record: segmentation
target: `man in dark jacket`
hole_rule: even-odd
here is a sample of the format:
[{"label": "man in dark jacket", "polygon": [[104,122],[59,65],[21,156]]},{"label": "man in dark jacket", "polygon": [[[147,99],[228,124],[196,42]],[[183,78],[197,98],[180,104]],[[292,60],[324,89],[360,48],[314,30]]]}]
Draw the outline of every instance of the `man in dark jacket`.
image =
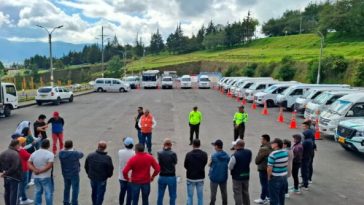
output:
[{"label": "man in dark jacket", "polygon": [[[64,196],[63,201],[64,205],[78,205],[79,185],[80,178],[79,176],[80,168],[80,164],[79,160],[84,156],[82,152],[77,151],[73,149],[73,143],[70,139],[65,142],[65,150],[62,150],[59,154],[59,156],[61,164],[62,173],[64,180]],[[70,191],[72,185],[72,203],[70,203]]]},{"label": "man in dark jacket", "polygon": [[143,111],[143,107],[138,107],[138,114],[135,118],[135,129],[137,130],[137,134],[139,143],[141,143],[141,138],[142,136],[141,129],[138,124],[141,117],[144,113]]},{"label": "man in dark jacket", "polygon": [[267,204],[269,201],[269,192],[268,181],[267,166],[268,158],[269,154],[273,151],[270,145],[270,136],[266,134],[263,134],[261,138],[261,145],[257,155],[255,159],[255,163],[256,163],[258,169],[260,182],[261,186],[261,194],[259,199],[254,200],[255,203],[260,204]]},{"label": "man in dark jacket", "polygon": [[235,204],[238,205],[250,205],[249,190],[250,165],[252,157],[252,152],[249,150],[244,148],[246,143],[240,138],[236,143],[234,147],[236,151],[231,157],[228,166],[232,176],[233,182],[233,188]]},{"label": "man in dark jacket", "polygon": [[201,143],[199,139],[194,139],[192,143],[193,149],[193,150],[187,153],[185,159],[184,164],[185,170],[186,168],[187,182],[186,180],[187,186],[187,205],[192,205],[193,203],[193,194],[195,187],[197,191],[198,205],[203,205],[203,190],[205,174],[205,167],[207,163],[208,159],[208,154],[200,149],[200,145]]},{"label": "man in dark jacket", "polygon": [[[308,169],[308,179],[309,183],[312,183],[313,167],[313,162],[315,154],[315,151],[317,151],[317,146],[315,140],[315,132],[313,128],[312,129],[312,124],[311,120],[306,120],[308,121],[303,122],[302,126],[303,130],[303,135],[310,136],[308,137],[312,138],[313,144],[313,149],[311,161],[309,162]],[[314,125],[317,126],[319,125]]]},{"label": "man in dark jacket", "polygon": [[92,199],[93,205],[100,205],[103,203],[105,191],[106,191],[107,179],[113,175],[113,169],[114,169],[111,157],[107,155],[107,152],[105,152],[107,145],[105,141],[100,141],[98,144],[98,149],[94,152],[88,155],[86,159],[85,165],[85,169],[91,182],[92,194]]},{"label": "man in dark jacket", "polygon": [[218,186],[220,186],[221,193],[222,197],[222,203],[223,205],[227,205],[228,204],[227,195],[227,189],[228,169],[228,165],[230,157],[229,156],[223,149],[223,142],[219,139],[212,143],[212,144],[215,148],[215,152],[211,157],[209,174],[210,182],[210,188],[211,194],[210,201],[210,205],[215,205],[217,190]]},{"label": "man in dark jacket", "polygon": [[303,189],[307,191],[308,190],[309,178],[309,170],[310,162],[311,162],[314,150],[314,144],[311,136],[304,133],[304,139],[302,144],[303,148],[302,163],[301,168],[301,172],[303,184]]},{"label": "man in dark jacket", "polygon": [[20,148],[20,144],[18,140],[12,140],[10,144],[8,149],[0,154],[0,167],[1,175],[4,179],[4,185],[5,191],[4,193],[5,205],[17,205],[18,203],[18,197],[19,183],[21,182],[22,174],[22,167],[21,162],[18,151]]},{"label": "man in dark jacket", "polygon": [[300,193],[299,184],[299,179],[298,175],[302,162],[303,151],[303,147],[301,143],[301,135],[297,134],[296,133],[293,137],[294,144],[292,147],[293,154],[292,171],[292,175],[294,182],[294,186],[293,193],[299,194]]},{"label": "man in dark jacket", "polygon": [[174,205],[176,204],[177,192],[177,181],[175,172],[175,167],[177,163],[177,157],[176,153],[172,151],[172,143],[171,139],[168,138],[164,140],[163,146],[163,150],[158,152],[158,159],[161,170],[159,175],[158,184],[158,196],[157,205],[163,205],[163,199],[165,190],[168,185],[170,200],[170,205]]}]

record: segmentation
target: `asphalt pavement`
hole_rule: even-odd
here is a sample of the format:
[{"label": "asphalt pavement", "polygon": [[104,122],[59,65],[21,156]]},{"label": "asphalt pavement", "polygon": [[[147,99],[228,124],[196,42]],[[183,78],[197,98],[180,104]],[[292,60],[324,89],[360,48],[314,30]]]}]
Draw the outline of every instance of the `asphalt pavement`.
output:
[{"label": "asphalt pavement", "polygon": [[[202,141],[202,149],[210,154],[214,151],[211,142],[217,139],[222,139],[225,144],[224,148],[229,154],[233,135],[233,129],[232,118],[238,107],[239,103],[214,90],[200,90],[196,89],[186,90],[174,89],[176,90],[134,90],[128,93],[95,93],[75,98],[74,103],[65,103],[58,106],[51,105],[33,106],[15,110],[10,118],[0,118],[0,150],[6,149],[11,135],[20,121],[27,120],[34,122],[39,114],[46,114],[49,118],[53,111],[59,111],[61,116],[65,119],[65,139],[72,139],[76,149],[88,154],[96,150],[98,140],[106,140],[108,144],[107,151],[112,158],[115,166],[114,176],[108,182],[104,205],[111,205],[118,204],[118,192],[119,192],[117,151],[122,147],[122,137],[131,136],[137,141],[134,119],[139,105],[149,109],[156,119],[157,125],[153,133],[153,156],[161,147],[162,142],[165,137],[171,137],[174,143],[173,148],[177,153],[178,157],[177,174],[179,178],[177,204],[181,205],[186,203],[186,179],[183,164],[186,153],[192,149],[189,144],[188,114],[194,105],[198,106],[204,117],[200,130],[200,137]],[[286,204],[298,205],[309,204],[321,204],[356,205],[363,204],[362,193],[364,189],[364,161],[362,156],[343,150],[334,140],[326,139],[317,142],[318,150],[315,157],[313,183],[308,191],[303,191],[302,195],[291,195],[291,198],[286,200]],[[246,148],[251,149],[253,153],[253,161],[260,146],[260,136],[267,133],[273,138],[277,137],[290,139],[293,134],[300,133],[301,129],[289,129],[288,124],[292,113],[285,113],[285,123],[277,123],[278,108],[270,108],[268,117],[260,114],[262,108],[253,111],[248,103],[246,110],[250,114],[250,119],[246,126]],[[60,163],[56,157],[55,167],[55,182],[54,205],[62,205],[63,189],[63,181],[60,170]],[[80,204],[91,204],[91,191],[89,181],[83,168],[84,160],[82,158],[81,187],[79,199]],[[254,204],[253,200],[259,197],[260,191],[259,179],[254,160],[251,164],[250,195],[251,203]],[[157,183],[153,181],[150,196],[150,204],[156,204],[157,192]],[[204,189],[204,204],[209,204],[209,181],[206,177]],[[230,175],[228,184],[229,204],[234,204]],[[33,199],[33,188],[29,189],[28,195]],[[218,192],[217,204],[221,204],[221,198]],[[303,119],[298,119],[299,126]],[[4,188],[0,187],[0,195]],[[168,201],[166,195],[164,205]],[[206,176],[209,170],[206,166]],[[291,178],[288,183],[293,183]],[[50,129],[47,134],[50,136]]]}]

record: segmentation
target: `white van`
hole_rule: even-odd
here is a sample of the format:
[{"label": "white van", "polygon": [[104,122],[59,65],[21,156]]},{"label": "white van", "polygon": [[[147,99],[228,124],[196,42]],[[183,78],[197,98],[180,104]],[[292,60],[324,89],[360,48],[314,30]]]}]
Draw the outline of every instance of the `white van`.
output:
[{"label": "white van", "polygon": [[349,90],[331,91],[326,91],[322,93],[306,105],[306,108],[304,114],[304,118],[312,121],[315,122],[318,116],[317,113],[320,113],[328,109],[328,107],[338,99],[346,95],[354,92],[358,92],[358,90],[350,89]]},{"label": "white van", "polygon": [[140,78],[137,76],[129,76],[125,78],[125,81],[129,84],[131,89],[135,89],[139,87],[140,85]]},{"label": "white van", "polygon": [[247,78],[240,78],[234,85],[230,87],[230,91],[234,97],[236,96],[237,92],[237,90],[240,86],[245,81],[252,78],[248,77],[245,77]]},{"label": "white van", "polygon": [[300,84],[296,82],[290,82],[288,83],[283,83],[275,84],[267,88],[263,91],[262,92],[258,92],[254,95],[255,103],[259,105],[264,105],[264,101],[265,102],[267,103],[267,107],[272,107],[277,105],[276,99],[278,95],[288,88],[293,85]]},{"label": "white van", "polygon": [[294,105],[296,101],[297,98],[304,95],[312,89],[317,88],[330,87],[335,88],[333,87],[342,88],[350,88],[350,86],[349,85],[335,84],[301,84],[299,85],[294,85],[285,90],[283,93],[278,95],[277,98],[277,102],[280,106],[285,108],[289,110],[294,110]]},{"label": "white van", "polygon": [[2,116],[9,117],[11,114],[11,110],[18,108],[18,97],[15,84],[11,83],[5,83],[0,81],[0,116]]},{"label": "white van", "polygon": [[350,94],[342,97],[337,100],[325,111],[320,114],[319,125],[320,131],[325,134],[333,136],[338,125],[340,121],[354,119],[364,118],[364,92],[359,92],[357,93]]},{"label": "white van", "polygon": [[191,76],[189,75],[183,75],[181,78],[181,88],[192,88],[192,83]]},{"label": "white van", "polygon": [[277,81],[268,81],[264,80],[266,81],[258,81],[256,82],[247,89],[246,88],[245,95],[244,99],[245,98],[247,102],[253,102],[254,100],[254,96],[256,92],[262,91],[271,86],[279,82]]},{"label": "white van", "polygon": [[211,87],[211,83],[209,77],[206,75],[201,75],[198,80],[198,86],[200,89],[205,88],[210,89]]},{"label": "white van", "polygon": [[162,78],[161,85],[162,89],[168,89],[166,88],[172,89],[173,87],[173,77],[171,76],[163,76]]},{"label": "white van", "polygon": [[347,150],[350,150],[361,153],[364,153],[364,118],[357,118],[359,119],[345,120],[340,122],[336,130],[335,135],[335,140],[340,143],[343,148]]},{"label": "white van", "polygon": [[97,92],[126,92],[130,91],[130,85],[127,83],[116,78],[99,78],[95,80],[94,86],[94,90]]},{"label": "white van", "polygon": [[235,96],[241,99],[244,97],[245,97],[245,93],[246,89],[247,89],[256,82],[263,81],[273,81],[273,78],[269,77],[264,77],[260,78],[250,78],[246,79],[241,83],[240,84],[238,88],[237,88],[235,92]]}]

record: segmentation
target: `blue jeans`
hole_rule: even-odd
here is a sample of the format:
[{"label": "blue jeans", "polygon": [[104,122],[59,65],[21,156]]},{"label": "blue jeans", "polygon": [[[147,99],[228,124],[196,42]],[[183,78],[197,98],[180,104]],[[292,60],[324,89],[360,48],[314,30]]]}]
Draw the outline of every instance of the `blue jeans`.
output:
[{"label": "blue jeans", "polygon": [[132,196],[131,194],[132,192],[130,183],[127,181],[119,180],[120,186],[119,201],[119,205],[124,205],[125,196],[126,194],[126,205],[131,205],[132,200]]},{"label": "blue jeans", "polygon": [[142,135],[141,130],[137,130],[137,134],[139,143],[142,144]]},{"label": "blue jeans", "polygon": [[267,198],[268,197],[269,199],[269,195],[268,180],[268,176],[266,171],[259,171],[259,175],[261,187],[261,193],[260,198],[263,200]]},{"label": "blue jeans", "polygon": [[140,191],[142,195],[142,205],[149,205],[149,201],[150,187],[150,183],[146,184],[139,184],[131,183],[132,191],[132,204],[134,205],[138,205]]},{"label": "blue jeans", "polygon": [[[78,205],[79,186],[79,184],[80,180],[79,175],[75,175],[70,178],[64,178],[64,195],[63,201],[64,205]],[[70,192],[72,186],[72,203],[70,203]]]},{"label": "blue jeans", "polygon": [[22,201],[24,201],[28,199],[26,195],[26,190],[28,182],[28,171],[26,172],[23,171],[22,176],[22,181],[20,183],[20,187],[19,194],[21,198]]},{"label": "blue jeans", "polygon": [[4,188],[5,190],[4,195],[5,205],[17,205],[18,203],[18,195],[19,185],[20,181],[16,180],[15,179],[6,177],[5,179],[4,177]]},{"label": "blue jeans", "polygon": [[53,181],[50,176],[47,178],[34,178],[35,188],[35,200],[34,204],[37,205],[42,205],[42,196],[44,190],[45,196],[46,205],[52,205],[53,203],[53,192],[54,190]]},{"label": "blue jeans", "polygon": [[104,195],[106,190],[107,181],[97,181],[91,180],[92,196],[92,204],[95,205],[102,205],[104,199]]},{"label": "blue jeans", "polygon": [[174,176],[160,176],[158,180],[158,194],[157,205],[163,205],[163,200],[165,191],[168,185],[169,194],[170,198],[169,203],[170,205],[174,205],[176,204],[177,192],[177,178]]},{"label": "blue jeans", "polygon": [[203,189],[204,183],[203,181],[197,182],[192,182],[188,180],[187,181],[187,205],[193,205],[193,200],[194,190],[196,187],[197,193],[198,203],[196,204],[200,205],[203,205]]},{"label": "blue jeans", "polygon": [[271,180],[269,182],[269,187],[270,201],[270,205],[284,205],[285,203],[285,191],[287,184],[287,177],[285,176],[272,176]]},{"label": "blue jeans", "polygon": [[146,143],[148,150],[149,153],[151,153],[152,149],[152,133],[142,133],[141,138],[141,139],[140,143],[144,145],[144,147]]}]

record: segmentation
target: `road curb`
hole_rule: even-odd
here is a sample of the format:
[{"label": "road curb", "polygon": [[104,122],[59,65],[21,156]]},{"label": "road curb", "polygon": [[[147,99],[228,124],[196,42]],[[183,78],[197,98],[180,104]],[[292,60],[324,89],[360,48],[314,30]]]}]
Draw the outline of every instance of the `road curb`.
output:
[{"label": "road curb", "polygon": [[[29,107],[37,104],[35,103],[37,102],[33,101],[31,102],[30,102],[26,104],[23,105],[19,105],[17,109],[19,109]],[[93,93],[95,92],[92,90],[90,91],[77,94],[74,95],[74,97],[77,97]]]}]

